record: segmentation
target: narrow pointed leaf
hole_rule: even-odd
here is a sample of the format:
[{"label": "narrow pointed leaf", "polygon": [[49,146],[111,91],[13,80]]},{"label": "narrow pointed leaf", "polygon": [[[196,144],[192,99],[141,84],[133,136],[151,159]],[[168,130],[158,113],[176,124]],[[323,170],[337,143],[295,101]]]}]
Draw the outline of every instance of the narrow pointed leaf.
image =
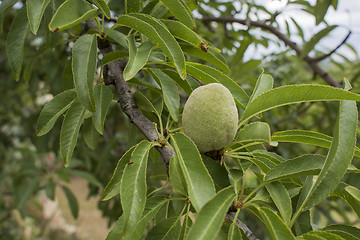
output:
[{"label": "narrow pointed leaf", "polygon": [[240,125],[242,125],[245,121],[258,114],[271,109],[278,107],[295,103],[305,102],[322,101],[345,100],[349,100],[360,101],[360,95],[340,89],[328,86],[322,85],[317,85],[308,84],[304,85],[291,85],[279,87],[265,92],[257,97],[253,99],[253,101],[248,104],[240,120]]},{"label": "narrow pointed leaf", "polygon": [[73,47],[72,52],[72,67],[75,86],[77,93],[81,103],[83,104],[85,108],[91,112],[95,112],[94,84],[94,80],[97,63],[97,43],[95,35],[84,35],[78,38]]},{"label": "narrow pointed leaf", "polygon": [[309,41],[304,44],[303,49],[301,53],[301,58],[305,57],[310,51],[314,49],[315,45],[324,37],[330,32],[338,26],[336,25],[331,25],[333,26],[329,26],[323,29],[314,35]]},{"label": "narrow pointed leaf", "polygon": [[[168,69],[162,69],[162,73],[163,72],[169,76],[172,80],[176,82],[177,85],[188,95],[190,95],[193,90],[187,81],[185,81],[182,79],[180,77],[176,72],[176,71]],[[187,79],[190,78],[188,75]]]},{"label": "narrow pointed leaf", "polygon": [[215,195],[215,189],[213,181],[210,176],[208,172],[194,143],[185,135],[180,133],[177,133],[171,136],[172,141],[172,145],[175,149],[176,155],[178,160],[186,182],[186,187],[192,204],[197,212],[198,212],[205,203]]},{"label": "narrow pointed leaf", "polygon": [[148,158],[149,151],[151,147],[151,143],[145,140],[138,144],[132,153],[130,162],[126,165],[123,173],[120,185],[120,195],[124,218],[124,237],[131,234],[135,229],[137,224],[142,217],[146,202],[146,170]]},{"label": "narrow pointed leaf", "polygon": [[345,191],[346,191],[355,199],[360,202],[360,190],[357,188],[353,186],[352,186],[348,185],[350,186],[345,187]]},{"label": "narrow pointed leaf", "polygon": [[316,239],[323,240],[323,239],[330,240],[346,240],[341,237],[337,235],[330,232],[320,231],[311,231],[301,236],[306,240],[318,240]]},{"label": "narrow pointed leaf", "polygon": [[36,35],[43,15],[47,6],[50,2],[52,0],[29,0],[27,1],[26,2],[27,14],[30,25],[30,28],[34,35],[35,34]]},{"label": "narrow pointed leaf", "polygon": [[266,226],[270,234],[271,238],[275,240],[280,239],[296,239],[289,228],[274,211],[269,208],[265,207],[260,207],[262,208],[258,209],[262,219]]},{"label": "narrow pointed leaf", "polygon": [[172,156],[171,160],[170,158],[169,171],[170,182],[173,189],[177,192],[181,194],[186,195],[186,182],[183,175],[180,165],[180,164],[175,156]]},{"label": "narrow pointed leaf", "polygon": [[128,52],[123,50],[117,50],[119,51],[114,51],[107,54],[102,58],[101,62],[102,66],[103,66],[111,62],[119,59],[128,57]]},{"label": "narrow pointed leaf", "polygon": [[323,229],[321,230],[335,230],[342,231],[348,233],[357,238],[359,238],[360,234],[360,229],[356,227],[348,225],[342,224],[332,224],[327,226]]},{"label": "narrow pointed leaf", "polygon": [[236,224],[232,223],[229,229],[228,236],[227,240],[242,240],[242,236],[241,231],[239,228]]},{"label": "narrow pointed leaf", "polygon": [[192,45],[184,43],[180,44],[181,47],[184,52],[185,53],[192,56],[203,60],[212,64],[219,69],[224,72],[227,73],[230,71],[225,61],[221,55],[220,54],[220,58],[217,53],[211,50],[211,49],[207,51],[204,51],[199,48],[195,47]]},{"label": "narrow pointed leaf", "polygon": [[205,43],[200,36],[187,26],[179,21],[169,20],[162,19],[161,22],[164,23],[172,35],[176,38],[191,44],[200,49],[202,44],[206,44]]},{"label": "narrow pointed leaf", "polygon": [[133,146],[120,158],[115,169],[111,178],[104,190],[103,194],[102,195],[102,200],[104,201],[108,200],[117,195],[120,193],[120,184],[124,169],[127,163],[129,163],[131,158],[132,153],[135,147],[136,146]]},{"label": "narrow pointed leaf", "polygon": [[[287,130],[285,131],[275,132],[272,137],[272,141],[281,142],[286,142],[303,143],[326,148],[330,148],[331,142],[333,138],[327,135],[320,133],[311,131],[303,130]],[[355,149],[355,156],[360,157],[360,150],[357,146]]]},{"label": "narrow pointed leaf", "polygon": [[176,84],[168,75],[157,69],[153,69],[152,71],[151,69],[152,76],[157,79],[161,86],[164,101],[169,111],[171,117],[177,122],[178,120],[179,111],[180,105],[180,101],[179,90]]},{"label": "narrow pointed leaf", "polygon": [[116,240],[120,239],[125,240],[140,240],[144,232],[146,227],[148,224],[154,217],[159,211],[162,206],[167,202],[166,198],[162,196],[155,196],[148,199],[147,199],[143,215],[136,227],[136,231],[127,237],[122,238],[123,232],[123,223],[124,215],[123,215],[118,219],[113,227],[110,231],[106,239],[107,240]]},{"label": "narrow pointed leaf", "polygon": [[96,85],[94,89],[94,94],[96,110],[93,114],[92,112],[92,118],[93,124],[96,130],[101,134],[103,134],[104,128],[104,124],[107,113],[110,105],[112,101],[113,97],[112,91],[107,86],[103,85]]},{"label": "narrow pointed leaf", "polygon": [[49,132],[52,128],[59,117],[60,116],[69,108],[75,99],[77,95],[75,90],[73,88],[72,90],[68,90],[61,93],[57,95],[49,102],[45,105],[41,112],[37,123],[36,132],[38,136],[41,136]]},{"label": "narrow pointed leaf", "polygon": [[73,219],[77,219],[79,210],[79,207],[78,202],[76,198],[72,192],[68,187],[64,186],[62,186],[62,188],[68,201],[72,215],[75,218]]},{"label": "narrow pointed leaf", "polygon": [[125,39],[128,41],[129,47],[129,59],[127,64],[124,70],[123,74],[126,81],[131,79],[132,78],[136,75],[138,71],[142,69],[146,63],[150,55],[152,49],[154,45],[150,42],[145,42],[138,47],[136,46],[135,37],[134,35],[130,35]]},{"label": "narrow pointed leaf", "polygon": [[3,24],[6,11],[16,3],[20,0],[3,0],[0,5],[0,33],[4,32],[3,31]]},{"label": "narrow pointed leaf", "polygon": [[248,143],[249,142],[264,142],[269,143],[270,141],[270,128],[268,124],[264,122],[254,122],[244,126],[238,133],[235,141],[239,141]]},{"label": "narrow pointed leaf", "polygon": [[334,131],[334,137],[323,167],[316,181],[309,191],[301,193],[299,198],[297,211],[301,211],[309,209],[319,203],[334,191],[336,187],[345,173],[353,157],[356,139],[357,118],[358,118],[356,103],[353,101],[341,101],[339,109],[339,113],[336,125]]},{"label": "narrow pointed leaf", "polygon": [[110,19],[111,17],[111,13],[109,8],[106,2],[107,1],[101,0],[92,0],[92,1],[102,12],[106,17],[106,18]]},{"label": "narrow pointed leaf", "polygon": [[233,80],[226,75],[219,71],[214,68],[205,65],[194,63],[187,63],[186,65],[188,73],[192,76],[198,79],[206,84],[213,83],[220,83],[229,89],[233,96],[235,100],[237,105],[243,108],[247,105],[249,98],[246,92]]},{"label": "narrow pointed leaf", "polygon": [[330,0],[317,0],[316,5],[314,7],[314,15],[316,19],[316,25],[317,25],[321,22],[322,22],[325,16],[328,9],[332,3],[334,1]]},{"label": "narrow pointed leaf", "polygon": [[70,164],[72,155],[77,142],[77,139],[79,131],[85,115],[86,110],[77,98],[72,104],[65,116],[64,120],[62,124],[60,135],[60,151],[65,165],[67,168]]},{"label": "narrow pointed leaf", "polygon": [[50,31],[59,31],[67,29],[81,23],[82,22],[96,16],[100,10],[93,8],[91,4],[84,0],[67,0],[58,8],[50,22],[49,27]]},{"label": "narrow pointed leaf", "polygon": [[179,74],[183,79],[186,77],[185,60],[183,53],[179,45],[175,39],[171,34],[167,28],[156,19],[148,15],[132,13],[133,14],[122,15],[118,17],[117,25],[123,25],[129,27],[138,31],[142,33],[157,45],[169,58],[172,63],[174,63]]},{"label": "narrow pointed leaf", "polygon": [[267,183],[266,188],[280,213],[281,216],[287,226],[289,226],[291,217],[292,215],[292,210],[291,199],[289,195],[288,191],[281,182],[274,182],[269,184],[268,185]]},{"label": "narrow pointed leaf", "polygon": [[346,190],[347,188],[352,187],[346,183],[342,182],[340,182],[334,191],[331,195],[339,197],[345,200],[358,216],[359,218],[360,216],[360,200],[355,197]]},{"label": "narrow pointed leaf", "polygon": [[158,118],[160,119],[161,117],[161,112],[158,111],[150,100],[144,95],[139,91],[136,91],[133,95],[135,99],[136,102],[140,108],[146,110],[146,111],[155,113]]},{"label": "narrow pointed leaf", "polygon": [[167,240],[178,239],[180,234],[181,225],[180,218],[178,217],[170,217],[172,218],[165,219],[159,223],[155,225],[155,227],[151,229],[151,230],[147,236],[146,240]]},{"label": "narrow pointed leaf", "polygon": [[212,198],[203,206],[198,214],[194,223],[188,233],[187,240],[202,240],[215,239],[224,221],[225,216],[228,210],[234,199],[235,195],[232,186],[224,189],[219,192]]},{"label": "narrow pointed leaf", "polygon": [[269,182],[289,178],[303,176],[312,175],[318,175],[323,166],[325,162],[325,156],[321,155],[311,154],[306,154],[286,161],[279,164],[268,172],[265,178],[265,181]]},{"label": "narrow pointed leaf", "polygon": [[125,7],[126,13],[138,13],[140,11],[141,7],[141,2],[143,1],[139,0],[124,0],[125,2]]},{"label": "narrow pointed leaf", "polygon": [[92,174],[88,172],[73,169],[69,169],[68,172],[73,175],[77,176],[86,180],[87,182],[99,187],[102,187],[102,183]]},{"label": "narrow pointed leaf", "polygon": [[96,129],[95,128],[91,120],[92,119],[86,119],[84,122],[82,130],[82,135],[84,140],[86,144],[91,150],[95,150],[97,146],[98,140],[100,139],[100,135]]},{"label": "narrow pointed leaf", "polygon": [[19,81],[23,61],[24,45],[26,35],[28,27],[28,22],[26,16],[26,9],[24,8],[18,11],[12,23],[8,34],[6,40],[6,52],[8,61],[12,71],[14,77],[16,81]]},{"label": "narrow pointed leaf", "polygon": [[195,27],[195,21],[192,15],[190,10],[187,6],[183,1],[184,0],[160,0],[170,11],[177,19],[191,29],[194,29]]},{"label": "narrow pointed leaf", "polygon": [[267,74],[261,74],[258,79],[256,83],[255,87],[249,101],[250,102],[255,98],[261,94],[273,88],[273,83],[274,81],[271,75]]}]

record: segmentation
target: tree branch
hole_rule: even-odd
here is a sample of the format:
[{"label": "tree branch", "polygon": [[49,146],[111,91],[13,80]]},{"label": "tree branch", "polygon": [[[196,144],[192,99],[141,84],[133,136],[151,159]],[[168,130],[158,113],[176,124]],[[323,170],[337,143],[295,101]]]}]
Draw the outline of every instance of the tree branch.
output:
[{"label": "tree branch", "polygon": [[[254,234],[247,226],[247,225],[242,222],[238,219],[236,219],[236,223],[238,226],[238,227],[242,229],[249,239],[250,240],[259,240]],[[226,218],[231,220],[232,222],[234,219],[234,213],[227,213],[226,216]]]},{"label": "tree branch", "polygon": [[313,57],[313,61],[318,62],[323,60],[329,57],[339,49],[342,45],[346,43],[346,42],[350,36],[352,32],[350,30],[349,32],[342,42],[335,48],[330,52],[329,53],[322,56],[321,56],[314,58]]},{"label": "tree branch", "polygon": [[[112,83],[116,88],[119,97],[118,101],[124,113],[128,116],[132,123],[134,123],[149,141],[153,142],[158,140],[157,132],[156,132],[154,124],[142,114],[137,105],[134,99],[130,89],[123,77],[123,70],[125,67],[126,63],[120,60],[116,60],[107,64],[108,72],[105,72],[104,77],[106,83]],[[157,149],[161,154],[166,166],[167,173],[169,169],[169,162],[171,158],[175,154],[174,150],[167,147],[157,147]],[[105,55],[112,52],[112,48],[109,42],[105,40],[98,39],[98,47],[103,55]]]},{"label": "tree branch", "polygon": [[[274,26],[263,21],[253,21],[249,19],[237,19],[233,17],[219,17],[203,16],[202,20],[205,24],[209,22],[213,22],[228,23],[237,23],[250,27],[248,28],[254,27],[258,27],[262,29],[270,32],[276,36],[288,46],[294,50],[299,57],[303,51],[295,42],[291,41],[289,37],[281,32],[279,29]],[[314,59],[307,55],[304,59],[312,70],[315,73],[322,77],[325,82],[334,87],[340,88],[341,84],[337,81],[318,65],[318,64]]]}]

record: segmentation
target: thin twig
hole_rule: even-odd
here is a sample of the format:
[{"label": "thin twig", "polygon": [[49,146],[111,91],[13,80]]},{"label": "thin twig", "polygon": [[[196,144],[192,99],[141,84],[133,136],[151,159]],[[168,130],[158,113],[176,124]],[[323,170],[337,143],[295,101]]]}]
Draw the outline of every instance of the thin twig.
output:
[{"label": "thin twig", "polygon": [[[247,226],[247,225],[242,222],[238,219],[236,219],[236,223],[238,226],[238,227],[242,229],[249,239],[250,240],[259,240],[254,234]],[[226,214],[226,218],[232,220],[230,221],[234,221],[234,213],[232,212]]]},{"label": "thin twig", "polygon": [[[270,32],[276,36],[288,46],[294,50],[298,56],[301,56],[302,50],[295,42],[291,41],[289,37],[281,32],[279,29],[274,26],[263,21],[253,21],[249,19],[238,19],[231,16],[225,17],[217,17],[203,16],[202,20],[205,24],[210,22],[233,23],[237,23],[250,27],[248,28],[254,27],[258,27],[262,29]],[[331,86],[339,88],[341,87],[341,84],[337,81],[327,72],[320,67],[311,57],[307,55],[304,59],[313,71],[315,73],[319,75],[325,81]]]},{"label": "thin twig", "polygon": [[350,36],[352,32],[350,30],[349,32],[342,42],[335,48],[330,52],[329,53],[322,56],[317,57],[312,59],[314,62],[318,62],[323,60],[329,57],[339,49],[342,45],[346,43],[346,42]]}]

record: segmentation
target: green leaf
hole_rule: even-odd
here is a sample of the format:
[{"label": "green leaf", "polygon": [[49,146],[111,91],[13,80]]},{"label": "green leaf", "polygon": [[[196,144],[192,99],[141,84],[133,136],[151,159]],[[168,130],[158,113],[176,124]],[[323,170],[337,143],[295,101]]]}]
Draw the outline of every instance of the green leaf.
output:
[{"label": "green leaf", "polygon": [[78,38],[73,47],[72,52],[72,68],[75,86],[77,93],[81,103],[83,104],[85,108],[91,112],[95,112],[94,84],[94,78],[96,70],[97,62],[97,43],[95,35],[84,35]]},{"label": "green leaf", "polygon": [[356,102],[352,101],[341,101],[340,104],[338,117],[334,131],[334,137],[323,167],[316,181],[308,191],[302,191],[299,198],[297,212],[300,212],[309,209],[319,203],[334,191],[336,187],[345,173],[353,157],[356,139],[356,133],[358,113],[357,114]]},{"label": "green leaf", "polygon": [[110,19],[111,17],[111,13],[109,8],[106,2],[107,1],[101,0],[91,0],[91,2],[97,6],[102,12],[104,14],[106,18]]},{"label": "green leaf", "polygon": [[342,237],[342,239],[349,240],[359,240],[359,238],[355,237],[349,233],[343,232],[344,231],[332,230],[328,230],[327,232],[334,234],[340,237]]},{"label": "green leaf", "polygon": [[137,145],[132,153],[131,157],[131,161],[126,165],[123,173],[120,185],[120,195],[124,218],[124,236],[130,235],[136,228],[136,224],[138,223],[142,216],[145,207],[146,199],[146,170],[149,152],[151,147],[151,143],[145,140],[144,140]]},{"label": "green leaf", "polygon": [[128,13],[138,13],[140,11],[141,7],[141,2],[143,1],[139,0],[124,0],[125,2],[125,12]]},{"label": "green leaf", "polygon": [[150,100],[144,95],[139,91],[136,91],[133,95],[135,99],[136,102],[140,108],[145,110],[146,111],[155,113],[159,120],[160,122],[161,116],[161,112],[158,111]]},{"label": "green leaf", "polygon": [[290,17],[290,18],[296,27],[298,32],[298,34],[302,39],[304,42],[304,35],[303,31],[301,27],[293,17]]},{"label": "green leaf", "polygon": [[178,217],[170,217],[172,218],[165,219],[153,227],[148,234],[146,239],[149,240],[163,240],[168,239],[166,240],[178,239],[180,234],[181,225],[180,218]]},{"label": "green leaf", "polygon": [[229,229],[228,236],[227,240],[242,240],[242,236],[241,231],[237,225],[237,224],[232,223]]},{"label": "green leaf", "polygon": [[160,0],[170,11],[177,19],[191,29],[195,29],[195,21],[192,15],[190,10],[187,6],[183,1],[184,0]]},{"label": "green leaf", "polygon": [[357,188],[353,186],[352,186],[348,185],[350,186],[345,187],[345,191],[346,191],[355,199],[360,202],[360,190]]},{"label": "green leaf", "polygon": [[173,189],[177,192],[181,194],[186,195],[186,182],[183,175],[180,165],[176,156],[172,156],[170,160],[169,168],[169,172],[170,182]]},{"label": "green leaf", "polygon": [[258,79],[256,83],[255,87],[251,96],[250,97],[249,102],[250,102],[255,98],[261,94],[273,88],[273,83],[274,81],[271,75],[267,74],[261,74]]},{"label": "green leaf", "polygon": [[[303,130],[287,130],[285,131],[275,132],[272,137],[272,141],[281,142],[287,142],[302,143],[309,144],[326,148],[330,148],[331,142],[333,138],[327,135],[320,133],[311,131]],[[360,150],[357,146],[355,149],[355,156],[360,157]]]},{"label": "green leaf", "polygon": [[355,212],[358,216],[359,218],[360,216],[360,200],[355,197],[346,190],[347,188],[352,187],[346,183],[342,182],[340,182],[332,194],[334,196],[340,197],[341,198],[345,200]]},{"label": "green leaf", "polygon": [[59,116],[63,114],[72,104],[77,96],[76,92],[73,88],[72,90],[68,90],[61,93],[57,95],[49,102],[45,105],[40,114],[37,124],[36,130],[37,136],[41,136],[47,133],[51,130]]},{"label": "green leaf", "polygon": [[308,210],[309,211],[302,212],[297,219],[294,225],[294,229],[297,236],[301,235],[312,230],[313,230],[311,220],[310,211]]},{"label": "green leaf", "polygon": [[269,143],[271,138],[270,135],[270,128],[268,124],[264,122],[254,122],[244,126],[242,129],[240,129],[238,133],[235,141],[238,142],[247,142],[245,143],[252,142],[264,142]]},{"label": "green leaf", "polygon": [[124,70],[123,74],[126,81],[131,79],[132,78],[136,75],[138,71],[142,69],[146,63],[150,55],[152,49],[154,45],[150,42],[145,42],[138,47],[137,46],[135,40],[135,35],[133,34],[128,36],[127,35],[126,39],[129,45],[129,59],[127,64]]},{"label": "green leaf", "polygon": [[91,4],[84,0],[66,0],[57,10],[54,15],[49,24],[50,31],[59,31],[67,29],[81,23],[82,22],[98,15],[98,9],[93,8]]},{"label": "green leaf", "polygon": [[26,35],[28,27],[28,22],[26,16],[26,9],[24,8],[19,10],[16,15],[11,25],[6,41],[6,52],[9,63],[14,77],[16,81],[19,81],[23,61],[24,45]]},{"label": "green leaf", "polygon": [[360,101],[360,95],[353,93],[340,89],[328,86],[322,85],[317,85],[308,84],[304,85],[291,85],[279,87],[265,92],[257,97],[253,99],[253,101],[248,104],[240,120],[240,126],[246,121],[252,117],[258,114],[271,109],[278,107],[295,103],[305,102],[320,101],[348,100]]},{"label": "green leaf", "polygon": [[132,146],[119,160],[112,176],[110,180],[105,188],[103,193],[102,196],[102,201],[106,201],[112,198],[120,193],[120,184],[123,173],[125,167],[130,161],[132,153],[135,147],[136,146]]},{"label": "green leaf", "polygon": [[313,240],[317,239],[322,240],[324,239],[329,240],[346,240],[341,237],[337,235],[330,232],[320,231],[311,231],[303,235],[303,238],[306,240]]},{"label": "green leaf", "polygon": [[155,196],[148,199],[147,199],[143,215],[136,227],[136,231],[127,237],[122,238],[123,228],[123,221],[124,215],[121,216],[116,222],[114,226],[109,233],[106,239],[107,240],[120,240],[118,239],[127,240],[137,240],[141,239],[146,227],[152,218],[158,213],[161,208],[167,201],[166,197],[160,196]]},{"label": "green leaf", "polygon": [[227,73],[230,71],[225,61],[221,55],[214,51],[210,49],[208,51],[204,51],[199,48],[189,44],[184,43],[180,44],[180,45],[183,51],[187,54],[192,56],[203,60],[212,64],[218,68],[222,71]]},{"label": "green leaf", "polygon": [[128,52],[123,50],[117,50],[119,51],[114,51],[107,54],[103,57],[101,61],[103,67],[104,66],[111,62],[119,59],[128,57]]},{"label": "green leaf", "polygon": [[228,174],[225,168],[222,165],[221,166],[219,161],[216,161],[204,155],[202,155],[202,159],[215,185],[216,190],[220,190],[230,185],[229,178],[224,176],[226,176],[228,175]]},{"label": "green leaf", "polygon": [[279,164],[268,172],[266,173],[265,181],[268,182],[289,178],[302,176],[313,175],[318,175],[324,165],[325,160],[325,156],[313,154],[306,154],[286,161]]},{"label": "green leaf", "polygon": [[202,44],[205,44],[202,38],[196,33],[191,29],[184,24],[178,21],[161,19],[162,24],[163,22],[170,32],[174,37],[193,45],[198,48],[200,49]]},{"label": "green leaf", "polygon": [[354,237],[359,238],[360,234],[360,229],[356,227],[343,224],[334,224],[326,226],[323,230],[327,231],[334,230],[345,232],[350,234]]},{"label": "green leaf", "polygon": [[85,142],[88,147],[92,150],[95,150],[97,146],[98,140],[100,139],[100,135],[95,128],[91,120],[90,119],[86,119],[84,122],[82,130],[82,134]]},{"label": "green leaf", "polygon": [[275,182],[268,184],[265,186],[271,197],[276,206],[279,211],[282,218],[287,226],[289,226],[291,217],[292,215],[292,206],[291,199],[289,195],[288,191],[281,182]]},{"label": "green leaf", "polygon": [[47,6],[50,2],[52,0],[30,0],[26,1],[27,14],[30,25],[30,28],[34,35],[35,33],[35,36],[37,32],[42,18],[44,13]]},{"label": "green leaf", "polygon": [[117,25],[123,25],[136,30],[142,33],[157,45],[169,58],[172,63],[174,63],[179,74],[183,79],[186,77],[185,60],[183,53],[179,45],[175,39],[171,34],[167,28],[156,19],[148,15],[142,14],[137,14],[133,13],[133,14],[122,15],[118,17]]},{"label": "green leaf", "polygon": [[109,107],[112,101],[113,97],[112,91],[107,86],[103,85],[96,85],[94,89],[94,94],[96,110],[92,115],[92,121],[95,128],[100,134],[103,134],[104,130],[104,124]]},{"label": "green leaf", "polygon": [[223,73],[219,71],[214,68],[204,65],[196,63],[186,63],[187,70],[189,74],[206,84],[213,83],[219,83],[227,87],[232,94],[235,100],[236,104],[243,108],[247,105],[249,98],[246,92],[233,80]]},{"label": "green leaf", "polygon": [[77,219],[79,210],[79,207],[78,202],[76,198],[72,192],[68,187],[64,186],[62,186],[62,188],[68,201],[72,215],[75,218],[73,219]]},{"label": "green leaf", "polygon": [[[185,81],[182,79],[180,77],[174,70],[168,69],[162,69],[162,73],[163,72],[169,76],[173,81],[175,81],[178,86],[188,95],[190,95],[193,90],[192,88],[187,81]],[[187,76],[187,79],[191,77]]]},{"label": "green leaf", "polygon": [[185,179],[186,183],[187,190],[192,204],[197,212],[198,212],[205,203],[215,195],[215,189],[213,181],[210,176],[202,160],[197,148],[193,142],[189,138],[183,134],[179,133],[175,133],[175,134],[171,136],[172,144],[175,150],[176,154],[178,160]]},{"label": "green leaf", "polygon": [[330,32],[338,26],[336,25],[331,25],[333,26],[329,26],[323,29],[317,33],[307,42],[303,45],[303,50],[302,48],[301,56],[299,57],[303,58],[308,55],[309,52],[314,49],[315,45],[324,37]]},{"label": "green leaf", "polygon": [[65,116],[64,120],[62,124],[60,135],[60,150],[62,158],[66,167],[70,165],[72,155],[77,142],[77,139],[79,131],[85,115],[86,109],[83,107],[78,98],[76,98],[70,107]]},{"label": "green leaf", "polygon": [[171,117],[177,122],[179,113],[180,101],[179,90],[176,84],[175,83],[168,75],[157,69],[153,69],[150,71],[152,75],[157,81],[161,86],[164,101],[169,111]]},{"label": "green leaf", "polygon": [[0,6],[0,35],[3,31],[3,24],[6,11],[16,3],[20,0],[3,0]]},{"label": "green leaf", "polygon": [[88,172],[82,171],[71,169],[69,169],[68,172],[73,175],[77,176],[86,180],[87,182],[99,187],[102,187],[102,183],[92,174]]},{"label": "green leaf", "polygon": [[20,196],[16,196],[16,208],[20,210],[21,209],[25,206],[28,200],[33,193],[35,193],[39,184],[39,179],[38,177],[34,177],[29,183],[25,184],[24,185],[17,188],[16,190],[20,190],[20,194],[15,194]]},{"label": "green leaf", "polygon": [[232,187],[230,186],[220,191],[203,206],[199,212],[194,223],[188,233],[187,240],[196,240],[215,239],[222,226],[226,214],[228,210],[234,199],[235,195]]},{"label": "green leaf", "polygon": [[265,207],[262,207],[258,209],[262,219],[266,226],[270,234],[271,238],[275,240],[280,239],[295,239],[295,238],[288,226],[287,226],[275,212],[269,208]]},{"label": "green leaf", "polygon": [[332,0],[317,0],[314,9],[314,15],[316,19],[316,25],[317,25],[321,22],[322,22],[326,14],[326,13],[332,2]]}]

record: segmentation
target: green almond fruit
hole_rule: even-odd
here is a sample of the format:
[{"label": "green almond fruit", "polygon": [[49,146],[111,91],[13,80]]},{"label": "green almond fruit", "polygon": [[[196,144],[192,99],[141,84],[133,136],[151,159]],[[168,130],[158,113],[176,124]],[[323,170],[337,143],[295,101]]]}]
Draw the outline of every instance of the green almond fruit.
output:
[{"label": "green almond fruit", "polygon": [[219,150],[231,143],[236,135],[238,123],[238,111],[233,96],[227,88],[218,83],[213,83],[196,88],[190,95],[184,107],[182,119],[184,133],[192,139],[197,146],[200,152],[207,152],[215,150]]}]

